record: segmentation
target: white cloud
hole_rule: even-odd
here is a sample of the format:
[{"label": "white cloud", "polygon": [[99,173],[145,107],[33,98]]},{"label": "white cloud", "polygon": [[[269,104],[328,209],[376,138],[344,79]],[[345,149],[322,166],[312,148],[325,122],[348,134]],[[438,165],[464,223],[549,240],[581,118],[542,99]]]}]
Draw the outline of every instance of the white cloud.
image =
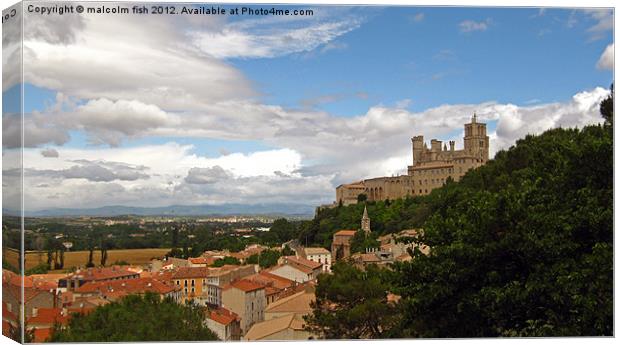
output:
[{"label": "white cloud", "polygon": [[346,18],[338,21],[332,21],[292,28],[288,22],[286,26],[261,29],[260,22],[255,22],[251,25],[231,23],[218,31],[204,31],[192,32],[190,36],[197,47],[202,51],[216,58],[224,59],[229,58],[269,58],[294,53],[307,52],[325,44],[327,48],[332,40],[357,28],[362,22],[357,18]]},{"label": "white cloud", "polygon": [[[24,153],[25,168],[56,172],[26,176],[26,189],[47,184],[31,196],[32,205],[63,207],[81,206],[76,189],[91,191],[92,184],[113,183],[109,188],[97,187],[101,192],[99,204],[127,204],[159,206],[171,204],[241,202],[254,203],[261,199],[275,202],[307,200],[317,203],[333,201],[334,188],[339,184],[372,177],[402,174],[410,162],[410,137],[422,133],[427,141],[432,138],[457,141],[457,149],[462,146],[462,129],[475,111],[484,122],[496,121],[496,131],[491,133],[491,154],[513,145],[518,138],[556,127],[578,127],[601,122],[598,103],[609,94],[609,90],[597,88],[576,94],[569,101],[525,106],[494,103],[444,105],[416,113],[397,107],[374,106],[361,116],[342,118],[315,111],[296,111],[253,103],[230,103],[212,108],[208,116],[183,116],[171,127],[142,129],[145,136],[186,136],[262,141],[273,147],[282,148],[245,154],[227,153],[217,157],[204,157],[192,153],[192,146],[172,143],[162,145],[81,149],[53,147],[62,159],[40,159],[40,149],[26,149]],[[85,160],[110,171],[89,167],[85,170]],[[138,170],[125,170],[124,176],[119,170],[124,164]],[[122,187],[122,196],[109,194]],[[87,169],[97,169],[90,179]],[[58,199],[47,197],[67,193]],[[119,166],[111,166],[108,162],[118,162]],[[92,194],[89,200],[96,200]]]},{"label": "white cloud", "polygon": [[584,12],[595,24],[587,29],[587,31],[590,35],[590,40],[598,40],[603,38],[605,33],[612,30],[613,26],[614,18],[613,9],[607,8],[598,8],[596,9],[588,9],[584,10]]},{"label": "white cloud", "polygon": [[459,24],[459,28],[462,33],[466,33],[478,31],[486,31],[491,22],[490,18],[485,20],[486,21],[475,22],[477,21],[470,20],[466,20],[460,23]]},{"label": "white cloud", "polygon": [[612,70],[613,72],[614,64],[614,45],[613,43],[609,45],[605,48],[605,49],[598,61],[596,66],[598,69],[607,70]]},{"label": "white cloud", "polygon": [[[195,109],[211,102],[234,99],[245,99],[257,96],[250,83],[240,72],[228,64],[208,56],[188,43],[187,30],[196,26],[184,17],[156,17],[138,15],[134,16],[88,16],[81,24],[67,25],[51,19],[45,22],[52,28],[44,29],[54,34],[45,34],[30,26],[43,23],[26,21],[26,32],[39,32],[38,36],[28,35],[24,41],[24,80],[37,86],[57,90],[71,97],[90,99],[106,98],[112,100],[127,99],[155,105],[166,110]],[[200,27],[209,30],[219,19],[215,17],[206,17]]]}]

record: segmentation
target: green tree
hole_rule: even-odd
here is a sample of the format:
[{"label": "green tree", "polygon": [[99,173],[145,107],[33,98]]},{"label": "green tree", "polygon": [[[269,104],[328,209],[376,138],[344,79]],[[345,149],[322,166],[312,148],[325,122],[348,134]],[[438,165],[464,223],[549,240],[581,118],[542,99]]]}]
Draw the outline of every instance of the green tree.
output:
[{"label": "green tree", "polygon": [[333,274],[325,274],[319,275],[316,290],[316,301],[311,303],[313,313],[305,317],[308,330],[327,339],[343,339],[382,338],[390,337],[394,327],[397,323],[398,317],[397,305],[387,302],[387,292],[389,287],[386,283],[387,279],[382,277],[388,273],[374,265],[368,267],[364,272],[348,263],[340,261],[332,266]]},{"label": "green tree", "polygon": [[204,325],[204,312],[201,308],[191,304],[181,305],[168,298],[162,300],[157,294],[148,293],[143,296],[137,295],[130,295],[118,301],[97,308],[87,315],[73,314],[67,327],[63,329],[58,329],[51,335],[51,341],[56,342],[123,342],[146,341],[201,341],[218,340],[217,336]]},{"label": "green tree", "polygon": [[377,238],[378,234],[372,232],[368,235],[362,230],[358,230],[355,234],[351,241],[351,253],[361,253],[365,252],[367,248],[379,248],[380,244]]},{"label": "green tree", "polygon": [[403,337],[568,336],[613,335],[613,133],[608,126],[589,126],[582,129],[555,129],[538,136],[529,136],[507,151],[501,151],[486,165],[470,172],[459,182],[433,192],[438,207],[427,220],[420,241],[430,246],[431,256],[416,252],[411,263],[396,264],[396,277],[392,283],[397,293],[403,296],[404,315],[399,328]]},{"label": "green tree", "polygon": [[224,258],[218,259],[210,266],[215,267],[221,267],[225,265],[239,265],[242,263],[237,258],[229,256],[225,256]]},{"label": "green tree", "polygon": [[295,228],[293,224],[283,217],[279,219],[275,220],[271,227],[269,232],[274,234],[277,236],[279,243],[287,242],[288,241],[295,237]]},{"label": "green tree", "polygon": [[610,88],[611,89],[611,93],[606,99],[601,102],[600,106],[600,110],[601,114],[605,120],[605,123],[610,125],[613,126],[614,111],[613,106],[614,108],[613,98],[614,100],[614,85],[612,84]]},{"label": "green tree", "polygon": [[258,254],[254,254],[249,257],[246,261],[247,264],[259,264],[261,268],[267,268],[275,266],[277,262],[281,255],[281,253],[277,251],[273,250],[265,250]]}]

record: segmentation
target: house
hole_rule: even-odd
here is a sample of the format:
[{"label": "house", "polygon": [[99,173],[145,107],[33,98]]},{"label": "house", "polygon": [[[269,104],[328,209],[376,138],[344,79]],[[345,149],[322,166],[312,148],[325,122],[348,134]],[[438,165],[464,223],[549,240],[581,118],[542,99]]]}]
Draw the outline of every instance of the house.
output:
[{"label": "house", "polygon": [[295,282],[286,278],[275,275],[270,273],[266,271],[262,271],[256,274],[248,276],[245,279],[256,283],[265,286],[265,294],[267,301],[267,305],[268,305],[283,296],[287,291],[295,286]]},{"label": "house", "polygon": [[269,270],[270,273],[291,280],[295,282],[302,283],[310,280],[314,280],[319,274],[323,272],[321,263],[316,262],[293,256],[283,256],[278,261],[278,265]]},{"label": "house", "polygon": [[299,257],[322,264],[323,272],[331,272],[332,257],[330,251],[324,248],[320,247],[313,247],[305,248],[301,247],[296,251]]},{"label": "house", "polygon": [[59,291],[73,290],[89,282],[100,282],[133,279],[139,278],[139,272],[135,272],[119,266],[111,266],[113,267],[90,268],[84,269],[80,269],[64,278],[59,279],[58,285]]},{"label": "house", "polygon": [[295,314],[297,316],[303,316],[312,313],[311,303],[316,300],[315,294],[313,286],[307,286],[305,289],[294,294],[280,299],[268,305],[265,311],[265,320],[269,320],[291,314]]},{"label": "house", "polygon": [[332,260],[336,260],[348,258],[350,256],[351,242],[356,233],[356,230],[340,230],[333,235],[332,247],[331,248]]},{"label": "house", "polygon": [[58,324],[62,327],[67,325],[70,317],[69,313],[66,309],[58,308],[42,308],[38,309],[34,309],[31,317],[27,318],[26,323],[28,329],[33,331],[34,342],[45,342],[51,335],[55,324]]},{"label": "house", "polygon": [[253,324],[264,320],[264,311],[267,304],[265,294],[265,289],[262,285],[246,280],[239,280],[228,285],[223,289],[222,296],[222,302],[223,306],[240,316],[241,320],[240,326],[242,334],[245,334]]},{"label": "house", "polygon": [[217,260],[211,257],[197,257],[195,258],[188,258],[189,266],[190,267],[207,267],[211,265]]},{"label": "house", "polygon": [[77,288],[73,292],[74,298],[94,297],[98,296],[110,301],[115,301],[125,296],[135,294],[143,294],[150,292],[159,295],[162,299],[167,297],[171,298],[177,302],[181,300],[181,287],[170,284],[166,284],[158,280],[151,278],[138,278],[135,279],[111,281],[93,282],[89,282]]},{"label": "house", "polygon": [[205,322],[208,328],[216,334],[220,340],[226,341],[235,340],[240,340],[241,332],[239,315],[227,309],[220,307],[221,308],[207,311],[206,319]]},{"label": "house", "polygon": [[[3,270],[2,295],[3,306],[3,319],[9,322],[12,315],[16,316],[13,325],[17,324],[17,318],[20,312],[20,306],[24,301],[24,312],[26,318],[31,317],[36,310],[42,308],[52,308],[56,307],[56,302],[55,290],[47,283],[41,284],[28,276],[23,277],[7,270]],[[5,309],[8,314],[4,315]]]},{"label": "house", "polygon": [[304,329],[305,323],[303,319],[293,314],[268,320],[253,325],[244,337],[244,341],[275,340],[303,340],[314,339],[317,337]]},{"label": "house", "polygon": [[238,266],[234,265],[225,265],[219,268],[205,267],[184,267],[179,269],[172,277],[172,282],[181,288],[181,301],[183,302],[188,300],[200,305],[222,306],[222,287],[228,284],[232,281],[237,280],[255,273],[255,269],[253,265]]}]

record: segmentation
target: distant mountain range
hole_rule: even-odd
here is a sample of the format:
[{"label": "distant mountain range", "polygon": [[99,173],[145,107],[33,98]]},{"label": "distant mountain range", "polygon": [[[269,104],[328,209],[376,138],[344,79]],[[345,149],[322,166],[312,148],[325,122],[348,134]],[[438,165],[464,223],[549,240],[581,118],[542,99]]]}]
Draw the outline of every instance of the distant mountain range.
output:
[{"label": "distant mountain range", "polygon": [[[24,216],[31,217],[51,217],[74,216],[96,216],[100,217],[129,215],[144,216],[216,216],[241,215],[294,216],[308,218],[314,215],[315,208],[311,205],[295,204],[255,204],[251,205],[241,204],[223,204],[221,205],[175,205],[164,207],[141,207],[119,206],[107,206],[96,208],[58,208],[33,211],[26,211]],[[3,209],[3,214],[14,215],[20,214],[14,210],[7,209]]]}]

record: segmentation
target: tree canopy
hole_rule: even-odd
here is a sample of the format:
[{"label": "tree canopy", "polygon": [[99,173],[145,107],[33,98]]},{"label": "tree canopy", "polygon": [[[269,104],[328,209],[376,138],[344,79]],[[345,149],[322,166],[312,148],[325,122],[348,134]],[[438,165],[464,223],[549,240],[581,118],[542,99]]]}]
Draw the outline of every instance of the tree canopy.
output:
[{"label": "tree canopy", "polygon": [[180,305],[170,299],[162,299],[156,294],[148,293],[143,296],[137,295],[130,295],[118,301],[97,308],[88,315],[74,314],[65,329],[56,328],[51,337],[51,341],[58,342],[121,342],[144,341],[197,341],[218,340],[217,336],[203,324],[203,310],[193,305]]},{"label": "tree canopy", "polygon": [[389,336],[388,332],[392,330],[397,320],[396,306],[387,300],[387,279],[381,279],[385,272],[376,266],[372,266],[363,271],[345,262],[338,262],[331,267],[334,274],[323,274],[318,276],[318,284],[316,290],[316,301],[312,303],[313,313],[305,317],[308,330],[325,338],[332,339],[384,338]]},{"label": "tree canopy", "polygon": [[[482,167],[470,171],[458,182],[451,182],[427,196],[394,201],[389,205],[380,202],[368,204],[380,232],[395,232],[406,226],[421,225],[425,231],[417,240],[431,247],[429,256],[416,251],[411,262],[394,264],[391,274],[376,275],[385,280],[373,283],[401,296],[399,307],[402,313],[387,334],[398,337],[583,336],[613,335],[613,127],[613,93],[610,110],[605,103],[600,106],[607,123],[576,129],[552,129],[540,135],[529,135],[507,150],[498,152],[495,158]],[[373,337],[372,333],[358,331],[367,322],[374,322],[386,309],[384,304],[377,310],[357,308],[354,316],[348,315],[356,304],[363,300],[354,286],[359,279],[353,269],[334,269],[334,276],[320,278],[317,290],[317,303],[310,324],[329,337]],[[317,241],[324,241],[333,227],[345,228],[359,221],[363,204],[322,211],[308,226],[307,234]],[[325,311],[326,300],[332,302],[333,310]]]}]

